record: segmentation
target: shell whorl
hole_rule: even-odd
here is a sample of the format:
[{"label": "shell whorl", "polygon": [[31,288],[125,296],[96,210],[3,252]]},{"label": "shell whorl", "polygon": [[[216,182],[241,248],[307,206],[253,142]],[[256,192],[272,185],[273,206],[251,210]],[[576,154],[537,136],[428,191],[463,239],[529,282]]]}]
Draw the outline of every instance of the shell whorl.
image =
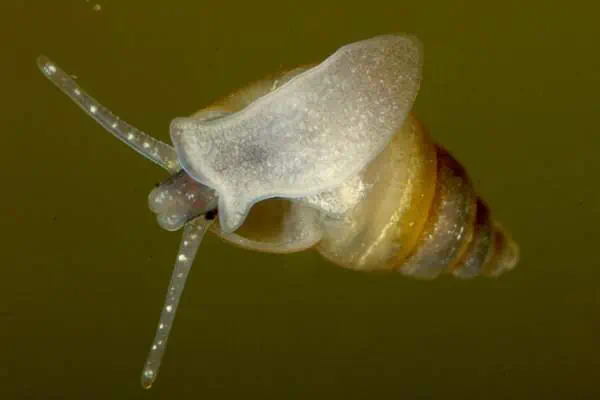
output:
[{"label": "shell whorl", "polygon": [[515,266],[519,256],[518,247],[504,229],[491,218],[488,208],[476,194],[466,171],[446,150],[435,144],[415,115],[410,115],[403,128],[399,130],[382,154],[367,167],[360,179],[373,187],[365,199],[340,222],[335,222],[340,226],[329,230],[317,247],[318,251],[329,260],[343,267],[364,271],[385,270],[398,271],[405,275],[426,279],[432,279],[444,273],[450,273],[459,278],[468,278],[480,275],[495,276]]},{"label": "shell whorl", "polygon": [[449,153],[437,145],[437,178],[435,192],[427,220],[416,244],[409,256],[402,260],[395,260],[392,266],[403,274],[421,278],[434,278],[443,273],[450,273],[459,278],[469,278],[479,275],[496,276],[515,267],[519,256],[517,245],[508,234],[491,216],[488,207],[476,194],[465,170]]}]

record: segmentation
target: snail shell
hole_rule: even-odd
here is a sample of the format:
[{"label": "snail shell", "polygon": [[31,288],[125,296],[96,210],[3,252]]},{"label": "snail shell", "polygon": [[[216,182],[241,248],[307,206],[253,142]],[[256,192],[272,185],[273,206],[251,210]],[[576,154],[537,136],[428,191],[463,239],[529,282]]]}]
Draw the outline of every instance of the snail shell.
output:
[{"label": "snail shell", "polygon": [[[358,174],[350,179],[338,191],[343,194],[333,199],[340,203],[332,207],[323,197],[298,200],[280,199],[266,199],[254,205],[243,225],[233,234],[224,233],[218,224],[212,225],[211,230],[226,241],[251,250],[279,253],[297,252],[312,247],[331,262],[343,267],[360,270],[396,270],[406,275],[422,278],[434,278],[445,271],[463,279],[481,275],[495,276],[514,267],[518,260],[518,248],[508,233],[492,218],[486,205],[476,194],[465,170],[447,151],[435,144],[415,115],[410,113],[404,125],[394,135],[385,149]],[[246,107],[257,99],[276,89],[311,66],[306,66],[276,74],[247,86],[216,102],[207,108],[196,113],[192,117],[233,113]],[[325,211],[315,224],[311,211],[319,206]]]}]

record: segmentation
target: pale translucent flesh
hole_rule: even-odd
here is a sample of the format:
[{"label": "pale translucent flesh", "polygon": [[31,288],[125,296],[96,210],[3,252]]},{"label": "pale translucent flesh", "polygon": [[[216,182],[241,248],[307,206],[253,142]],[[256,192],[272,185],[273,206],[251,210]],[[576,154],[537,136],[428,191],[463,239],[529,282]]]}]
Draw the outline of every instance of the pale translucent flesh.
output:
[{"label": "pale translucent flesh", "polygon": [[180,168],[177,156],[173,147],[154,138],[122,120],[86,93],[74,80],[70,75],[66,73],[44,55],[37,58],[38,66],[44,75],[89,115],[109,132],[143,156],[164,168],[171,173],[177,172]]},{"label": "pale translucent flesh", "polygon": [[188,274],[191,268],[199,246],[206,232],[214,221],[206,219],[202,216],[191,221],[185,224],[184,230],[168,290],[153,343],[142,373],[141,381],[143,388],[150,388],[156,379],[165,350],[170,332],[172,327],[178,305],[182,295]]},{"label": "pale translucent flesh", "polygon": [[[153,344],[142,374],[142,385],[148,389],[156,378],[186,279],[202,240],[213,221],[197,215],[212,209],[218,203],[221,229],[228,234],[235,231],[244,221],[251,206],[261,200],[273,197],[296,198],[311,196],[336,187],[359,171],[381,152],[392,136],[402,125],[411,108],[419,88],[421,68],[421,46],[416,38],[400,35],[386,35],[344,46],[322,63],[302,73],[240,111],[216,119],[178,118],[172,122],[170,133],[177,150],[135,128],[115,115],[82,90],[72,78],[46,57],[38,57],[38,66],[46,77],[109,132],[145,157],[164,168],[174,176],[150,193],[149,203],[163,229],[175,230],[184,225],[184,232]],[[179,180],[180,163],[194,180]],[[301,240],[313,242],[317,236]]]},{"label": "pale translucent flesh", "polygon": [[[88,114],[108,131],[137,152],[175,175],[153,191],[149,197],[149,201],[152,211],[156,212],[159,224],[166,229],[175,230],[184,225],[184,230],[167,295],[153,343],[143,370],[141,381],[144,388],[150,388],[157,376],[178,305],[185,285],[186,279],[204,235],[214,221],[201,216],[191,220],[192,212],[201,213],[211,210],[216,206],[216,192],[196,182],[177,179],[180,167],[173,147],[150,136],[120,119],[81,89],[71,77],[45,56],[40,56],[37,61],[40,69],[44,75]],[[202,207],[195,207],[199,201]]]},{"label": "pale translucent flesh", "polygon": [[396,131],[402,126],[418,92],[421,74],[421,46],[417,39],[403,35],[385,35],[344,46],[320,64],[300,74],[273,91],[258,99],[242,110],[214,120],[199,119],[193,117],[177,118],[171,122],[170,133],[182,167],[198,181],[216,190],[219,196],[219,213],[221,229],[227,233],[235,231],[243,222],[253,204],[267,198],[302,198],[336,187],[365,167],[385,146]]},{"label": "pale translucent flesh", "polygon": [[209,211],[216,209],[218,200],[215,191],[197,182],[183,171],[177,173],[172,175],[158,186],[152,190],[148,198],[149,209],[157,214],[157,222],[164,229],[170,231],[174,231],[179,229],[188,221],[205,214]]}]

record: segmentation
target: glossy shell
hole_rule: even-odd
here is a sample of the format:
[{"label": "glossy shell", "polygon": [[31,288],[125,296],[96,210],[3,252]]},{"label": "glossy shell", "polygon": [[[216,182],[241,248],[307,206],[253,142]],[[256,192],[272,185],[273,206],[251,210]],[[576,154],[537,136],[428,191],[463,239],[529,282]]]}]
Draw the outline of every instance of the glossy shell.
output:
[{"label": "glossy shell", "polygon": [[[317,251],[333,263],[348,268],[362,270],[396,270],[406,275],[429,279],[444,273],[451,273],[460,278],[469,278],[478,275],[496,275],[513,268],[518,260],[518,248],[509,235],[492,219],[483,201],[477,197],[466,172],[452,156],[435,143],[415,116],[410,113],[405,123],[393,136],[387,147],[358,174],[350,178],[335,190],[297,200],[281,199],[268,199],[257,203],[252,207],[244,224],[235,233],[227,234],[216,224],[211,228],[215,233],[233,244],[252,250],[280,253],[300,251],[314,246]],[[308,66],[277,74],[256,82],[220,100],[193,116],[226,114],[242,109],[255,100],[267,94],[308,68]]]}]

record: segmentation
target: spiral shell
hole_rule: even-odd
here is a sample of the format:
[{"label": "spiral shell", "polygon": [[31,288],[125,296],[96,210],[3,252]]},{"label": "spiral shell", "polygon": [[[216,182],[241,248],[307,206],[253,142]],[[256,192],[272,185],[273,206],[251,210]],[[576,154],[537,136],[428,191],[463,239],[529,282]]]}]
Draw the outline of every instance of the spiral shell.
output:
[{"label": "spiral shell", "polygon": [[[344,198],[348,200],[343,214],[327,213],[318,220],[324,233],[317,243],[310,243],[323,257],[340,266],[358,270],[396,270],[406,275],[427,279],[434,278],[445,272],[460,278],[468,278],[480,275],[495,276],[515,267],[519,256],[518,247],[507,232],[492,218],[486,205],[476,194],[465,170],[448,152],[434,142],[414,114],[410,114],[402,128],[394,136],[383,152],[365,168],[347,188]],[[247,249],[281,253],[305,250],[307,245],[289,248],[280,244],[293,241],[281,239],[286,226],[299,218],[290,211],[302,207],[287,199],[268,199],[254,205],[243,227],[233,234],[224,234],[216,223],[211,229],[224,239]],[[194,115],[236,112],[260,97],[274,90],[311,66],[305,66],[270,76],[233,93]]]}]

